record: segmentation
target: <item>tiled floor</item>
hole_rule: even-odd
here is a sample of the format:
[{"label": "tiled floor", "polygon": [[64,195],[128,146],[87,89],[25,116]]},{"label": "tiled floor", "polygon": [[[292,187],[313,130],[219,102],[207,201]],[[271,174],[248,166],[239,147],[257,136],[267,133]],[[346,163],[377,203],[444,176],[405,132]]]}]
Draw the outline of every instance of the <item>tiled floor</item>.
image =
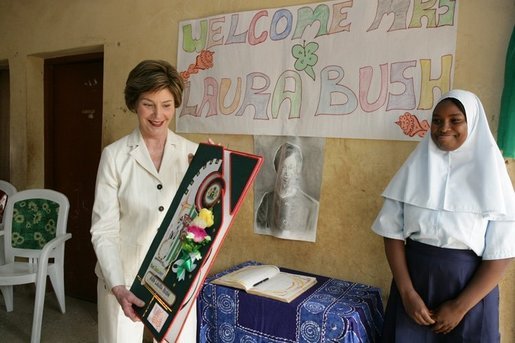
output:
[{"label": "tiled floor", "polygon": [[[97,319],[96,304],[94,303],[83,301],[70,297],[66,296],[66,313],[62,314],[59,309],[59,305],[51,287],[46,294],[42,328],[41,343],[97,343]],[[35,289],[34,284],[30,285],[22,285],[14,287],[14,311],[6,313],[4,298],[0,292],[0,342],[11,343],[21,343],[30,342],[32,324]],[[146,338],[144,342],[153,342],[145,335]]]},{"label": "tiled floor", "polygon": [[[43,315],[41,342],[53,342],[57,343],[62,342],[91,343],[97,342],[97,323],[96,304],[79,300],[71,297],[66,297],[66,314],[60,312],[58,303],[54,293],[51,289],[50,291],[46,293]],[[12,312],[6,312],[4,300],[0,293],[0,342],[18,343],[19,342],[30,342],[34,306],[35,288],[33,284],[31,285],[22,285],[14,287],[14,308]]]}]

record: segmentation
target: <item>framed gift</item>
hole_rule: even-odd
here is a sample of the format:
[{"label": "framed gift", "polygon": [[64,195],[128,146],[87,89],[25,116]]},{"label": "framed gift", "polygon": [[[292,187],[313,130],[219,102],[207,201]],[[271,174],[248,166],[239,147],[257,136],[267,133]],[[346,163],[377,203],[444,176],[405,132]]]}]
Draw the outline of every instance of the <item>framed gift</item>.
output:
[{"label": "framed gift", "polygon": [[218,145],[200,144],[158,231],[131,287],[131,291],[146,303],[144,307],[134,307],[138,315],[158,341],[165,339],[173,343],[178,335],[209,271],[237,212],[263,161],[261,156],[230,150]]}]

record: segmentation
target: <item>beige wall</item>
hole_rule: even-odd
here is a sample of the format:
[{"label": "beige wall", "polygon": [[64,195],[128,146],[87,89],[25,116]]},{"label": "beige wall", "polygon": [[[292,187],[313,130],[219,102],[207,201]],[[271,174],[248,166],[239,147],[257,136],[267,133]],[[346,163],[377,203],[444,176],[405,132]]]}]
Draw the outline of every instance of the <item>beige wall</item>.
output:
[{"label": "beige wall", "polygon": [[[176,63],[178,21],[223,13],[300,4],[314,2],[303,0],[174,0],[93,0],[89,1],[67,0],[0,0],[0,61],[8,61],[10,70],[11,104],[11,181],[20,189],[43,186],[43,58],[88,52],[104,51],[104,112],[103,143],[107,144],[127,133],[137,124],[135,118],[125,110],[122,91],[127,73],[140,59],[161,58]],[[379,194],[416,144],[407,142],[340,139],[327,139],[320,204],[320,216],[316,243],[294,242],[254,234],[252,226],[253,194],[249,193],[214,265],[213,273],[249,259],[369,284],[381,287],[386,298],[391,277],[383,252],[382,241],[369,228],[382,202]],[[489,115],[492,131],[496,134],[507,45],[515,22],[515,3],[511,0],[468,0],[460,2],[455,77],[455,87],[468,89],[479,94]],[[512,264],[501,285],[501,328],[503,343],[515,341],[515,264]],[[235,150],[253,151],[252,136],[220,136],[211,137]],[[194,141],[207,141],[207,135],[187,135]],[[515,179],[515,161],[509,161],[510,176]]]}]

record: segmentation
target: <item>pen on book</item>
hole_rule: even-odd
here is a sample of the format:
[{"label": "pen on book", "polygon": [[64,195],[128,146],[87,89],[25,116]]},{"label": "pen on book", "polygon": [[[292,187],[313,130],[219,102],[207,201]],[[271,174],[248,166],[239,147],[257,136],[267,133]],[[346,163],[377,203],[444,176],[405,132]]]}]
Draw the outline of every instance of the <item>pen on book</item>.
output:
[{"label": "pen on book", "polygon": [[268,280],[270,279],[268,278],[266,278],[262,280],[253,285],[252,287],[256,287],[258,285],[267,281]]}]

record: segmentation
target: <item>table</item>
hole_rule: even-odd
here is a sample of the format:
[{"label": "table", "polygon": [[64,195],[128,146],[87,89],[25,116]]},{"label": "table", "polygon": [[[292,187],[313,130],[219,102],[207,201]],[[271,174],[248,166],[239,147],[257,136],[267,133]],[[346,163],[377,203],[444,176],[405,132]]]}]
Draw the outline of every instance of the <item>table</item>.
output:
[{"label": "table", "polygon": [[211,284],[211,280],[247,265],[260,264],[254,261],[248,261],[206,279],[198,299],[199,342],[243,342],[247,343],[270,342],[307,342],[361,342],[378,342],[383,322],[383,308],[380,289],[362,284],[279,268],[283,271],[316,276],[317,284],[290,303],[286,303],[246,293],[237,289]]}]

